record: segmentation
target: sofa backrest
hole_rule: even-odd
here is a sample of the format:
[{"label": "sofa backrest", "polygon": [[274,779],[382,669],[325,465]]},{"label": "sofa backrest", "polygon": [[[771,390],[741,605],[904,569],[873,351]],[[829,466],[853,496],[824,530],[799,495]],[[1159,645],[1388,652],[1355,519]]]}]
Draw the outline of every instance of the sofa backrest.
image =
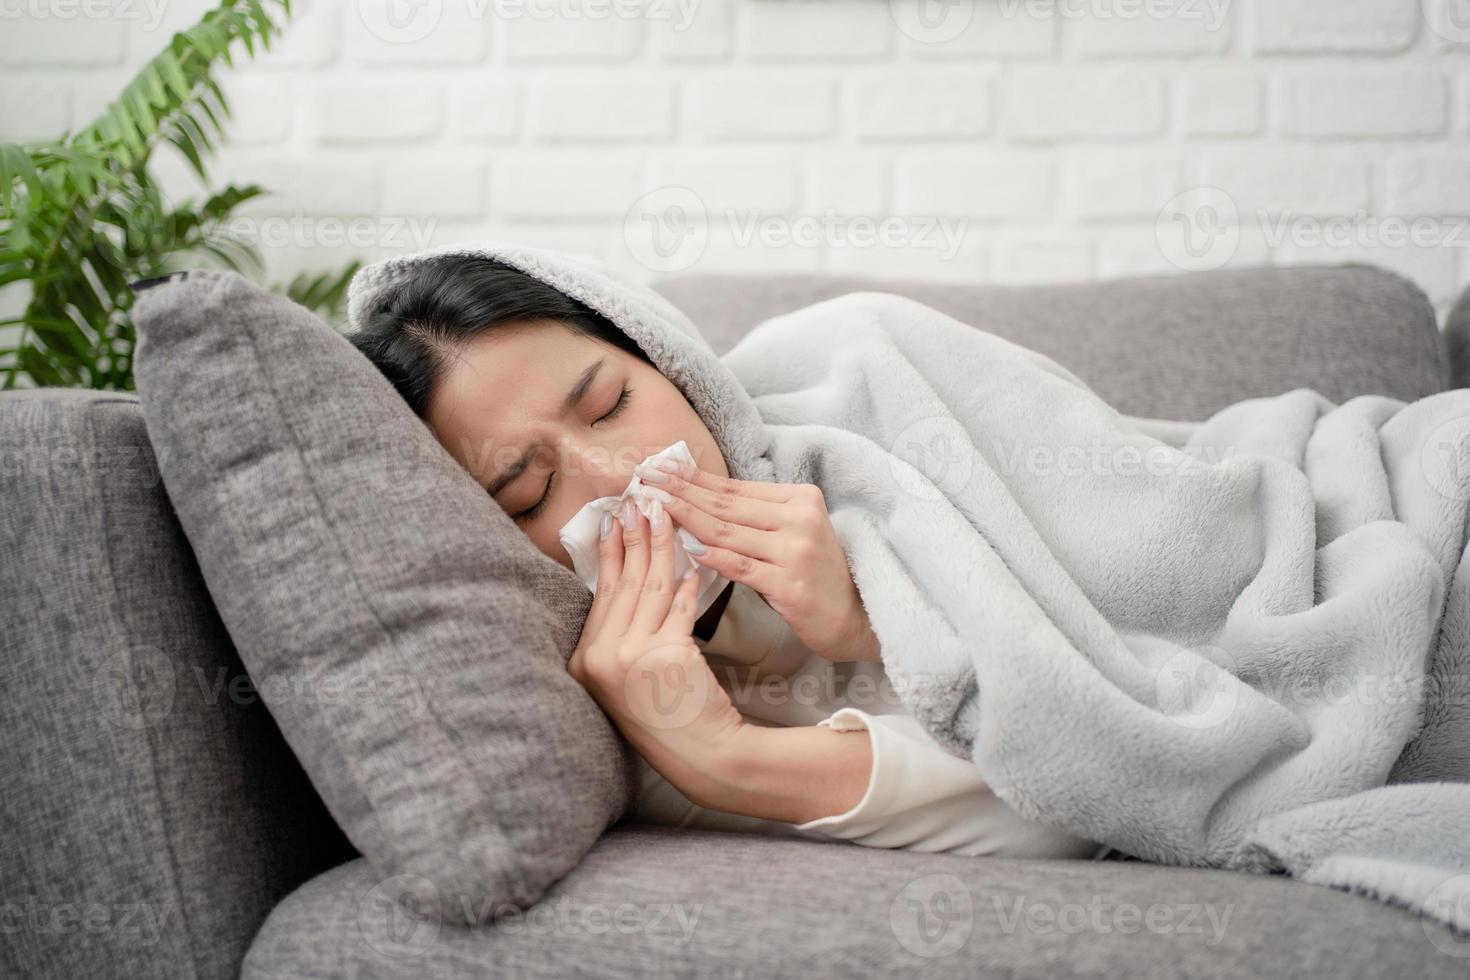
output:
[{"label": "sofa backrest", "polygon": [[1259,267],[1145,276],[1086,283],[1018,285],[978,285],[826,274],[683,273],[655,280],[652,285],[690,316],[719,353],[728,350],[749,329],[767,318],[857,289],[892,292],[919,300],[962,321],[1046,354],[1072,370],[1119,411],[1132,416],[1196,421],[1237,400],[1310,386],[1337,403],[1357,394],[1386,394],[1408,401],[1446,389],[1451,382],[1445,345],[1430,300],[1414,282],[1381,267],[1353,262],[1337,266]]},{"label": "sofa backrest", "polygon": [[354,855],[312,790],[246,676],[221,625],[161,483],[136,397],[128,394],[44,388],[0,393],[0,610],[0,728],[8,742],[0,760],[0,925],[0,977],[237,977],[247,946],[271,909],[298,884]]}]

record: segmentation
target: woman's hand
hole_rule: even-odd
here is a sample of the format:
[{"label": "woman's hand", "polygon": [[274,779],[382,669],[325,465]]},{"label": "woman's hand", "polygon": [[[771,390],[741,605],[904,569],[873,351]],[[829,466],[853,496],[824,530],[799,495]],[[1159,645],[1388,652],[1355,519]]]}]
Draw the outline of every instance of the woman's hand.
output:
[{"label": "woman's hand", "polygon": [[691,556],[700,563],[752,588],[782,617],[806,648],[830,661],[880,660],[879,647],[818,487],[810,484],[781,484],[730,479],[678,464],[678,460],[662,460],[663,470],[640,465],[635,471],[649,488],[666,491],[668,499],[652,494],[677,522],[710,548],[707,554]]},{"label": "woman's hand", "polygon": [[668,516],[656,508],[652,517],[663,526],[654,529],[631,502],[625,502],[621,521],[605,517],[600,541],[597,590],[578,644],[567,665],[568,672],[587,689],[628,740],[651,765],[695,803],[728,798],[730,787],[723,775],[744,722],[692,637],[697,607],[697,577],[690,571],[681,582],[674,582],[674,534]]}]

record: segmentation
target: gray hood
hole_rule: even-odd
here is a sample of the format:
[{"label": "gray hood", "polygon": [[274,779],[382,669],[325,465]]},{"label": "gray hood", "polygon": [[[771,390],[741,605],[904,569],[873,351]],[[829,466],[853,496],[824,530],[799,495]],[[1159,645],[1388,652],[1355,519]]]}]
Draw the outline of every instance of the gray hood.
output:
[{"label": "gray hood", "polygon": [[359,270],[348,285],[348,315],[353,330],[361,327],[371,310],[414,276],[418,265],[443,256],[481,256],[498,260],[542,281],[600,313],[640,345],[657,369],[683,393],[710,431],[724,456],[732,478],[773,481],[773,467],[765,455],[769,438],[749,394],[684,314],[651,288],[626,277],[593,256],[538,248],[502,241],[462,242],[372,263]]}]

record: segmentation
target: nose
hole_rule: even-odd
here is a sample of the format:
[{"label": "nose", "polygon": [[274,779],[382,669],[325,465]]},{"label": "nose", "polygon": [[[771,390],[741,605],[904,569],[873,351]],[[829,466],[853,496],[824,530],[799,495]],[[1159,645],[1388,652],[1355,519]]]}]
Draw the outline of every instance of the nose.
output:
[{"label": "nose", "polygon": [[599,440],[569,435],[561,444],[562,462],[567,474],[588,499],[620,495],[634,476],[634,468],[647,454],[626,445],[605,444]]},{"label": "nose", "polygon": [[626,474],[615,472],[610,472],[593,477],[593,485],[596,496],[611,496],[620,495],[627,486],[633,475],[630,470]]}]

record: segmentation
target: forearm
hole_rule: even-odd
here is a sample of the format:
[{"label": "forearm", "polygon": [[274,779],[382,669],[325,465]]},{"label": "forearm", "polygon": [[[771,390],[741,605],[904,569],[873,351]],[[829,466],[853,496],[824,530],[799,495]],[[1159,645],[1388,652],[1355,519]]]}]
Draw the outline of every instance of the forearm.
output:
[{"label": "forearm", "polygon": [[851,645],[852,655],[844,659],[854,661],[862,661],[881,662],[880,643],[866,615],[862,617],[860,633]]},{"label": "forearm", "polygon": [[870,780],[872,765],[871,741],[865,733],[843,732],[824,726],[772,728],[746,724],[721,749],[696,785],[683,790],[695,802],[703,807],[791,823],[800,823],[848,811],[861,800]]}]

